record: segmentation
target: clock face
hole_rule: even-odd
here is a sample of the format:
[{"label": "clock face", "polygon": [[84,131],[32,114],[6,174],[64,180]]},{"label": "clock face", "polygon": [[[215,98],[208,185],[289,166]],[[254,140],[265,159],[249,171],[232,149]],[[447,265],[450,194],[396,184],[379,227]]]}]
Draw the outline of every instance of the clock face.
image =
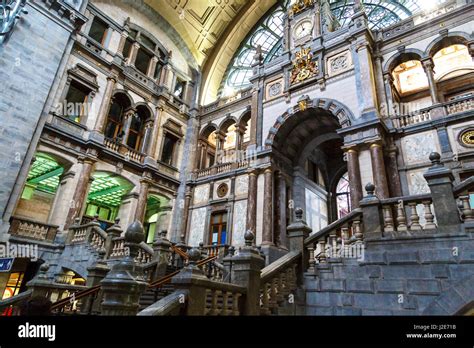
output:
[{"label": "clock face", "polygon": [[295,26],[294,33],[294,39],[298,40],[303,38],[306,36],[310,35],[312,32],[312,22],[308,20],[299,23]]}]

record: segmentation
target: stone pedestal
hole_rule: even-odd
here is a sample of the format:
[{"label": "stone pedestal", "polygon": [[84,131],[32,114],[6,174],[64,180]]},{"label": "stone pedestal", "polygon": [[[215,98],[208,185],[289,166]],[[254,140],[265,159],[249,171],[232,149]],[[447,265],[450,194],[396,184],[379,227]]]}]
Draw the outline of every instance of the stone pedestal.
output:
[{"label": "stone pedestal", "polygon": [[461,223],[457,203],[453,191],[453,184],[454,178],[451,170],[445,167],[440,161],[441,157],[439,153],[434,152],[429,156],[433,166],[424,174],[431,192],[437,223],[440,232],[446,232],[446,233],[459,231],[460,223]]},{"label": "stone pedestal", "polygon": [[[95,265],[87,268],[88,272],[86,285],[89,287],[93,287],[100,284],[100,283],[106,276],[110,270],[105,260],[106,251],[103,249],[99,251],[99,258]],[[100,307],[102,300],[103,294],[102,290],[94,297],[89,296],[85,299],[83,304],[81,307],[81,312],[87,314],[93,314],[100,313]]]},{"label": "stone pedestal", "polygon": [[295,208],[295,217],[294,222],[290,224],[287,228],[289,241],[290,251],[302,251],[302,269],[306,270],[308,267],[308,262],[309,258],[306,254],[306,249],[304,246],[304,242],[306,238],[308,238],[312,230],[306,223],[303,218],[303,209],[299,208]]},{"label": "stone pedestal", "polygon": [[47,273],[49,269],[49,265],[45,263],[41,265],[39,269],[39,273],[31,280],[26,284],[27,288],[32,290],[31,298],[36,297],[42,297],[47,298],[51,287],[51,281],[48,276]]},{"label": "stone pedestal", "polygon": [[134,260],[138,254],[139,244],[144,240],[143,227],[140,222],[136,221],[127,229],[125,236],[125,246],[129,251],[128,255],[118,263],[114,265],[104,280],[100,281],[104,295],[104,300],[102,304],[102,315],[109,316],[134,316],[138,313],[139,303],[139,299],[147,284],[145,280],[143,269],[140,265],[136,264]]},{"label": "stone pedestal", "polygon": [[360,203],[360,206],[363,212],[364,236],[364,240],[374,240],[381,239],[383,235],[383,220],[382,211],[380,205],[380,201],[375,194],[375,186],[370,183],[365,186],[367,194]]},{"label": "stone pedestal", "polygon": [[254,238],[253,232],[247,231],[244,236],[245,240],[245,246],[242,247],[238,255],[232,257],[232,263],[231,278],[233,283],[247,288],[247,292],[244,315],[259,315],[260,283],[261,270],[264,268],[265,262],[256,248],[252,246]]},{"label": "stone pedestal", "polygon": [[168,264],[168,260],[170,255],[170,248],[172,244],[166,237],[168,231],[161,231],[158,239],[154,242],[153,247],[154,253],[154,257],[153,261],[157,261],[155,272],[154,272],[152,281],[159,279],[165,276]]}]

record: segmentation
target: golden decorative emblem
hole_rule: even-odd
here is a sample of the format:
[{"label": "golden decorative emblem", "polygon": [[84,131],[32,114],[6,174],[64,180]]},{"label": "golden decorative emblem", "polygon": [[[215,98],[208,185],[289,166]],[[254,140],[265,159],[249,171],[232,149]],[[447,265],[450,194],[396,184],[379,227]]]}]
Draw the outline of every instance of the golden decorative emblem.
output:
[{"label": "golden decorative emblem", "polygon": [[474,130],[472,129],[465,131],[461,134],[461,137],[460,137],[463,144],[470,146],[474,146]]},{"label": "golden decorative emblem", "polygon": [[217,194],[219,198],[222,198],[226,196],[229,190],[229,188],[227,184],[225,183],[223,183],[219,185],[217,189]]},{"label": "golden decorative emblem", "polygon": [[312,60],[313,56],[310,48],[303,48],[298,52],[296,53],[296,57],[293,63],[293,67],[292,69],[290,83],[293,84],[302,82],[313,76],[318,75],[319,71],[318,63]]},{"label": "golden decorative emblem", "polygon": [[293,4],[289,12],[290,12],[290,15],[294,15],[313,5],[314,4],[314,0],[297,0],[295,4]]}]

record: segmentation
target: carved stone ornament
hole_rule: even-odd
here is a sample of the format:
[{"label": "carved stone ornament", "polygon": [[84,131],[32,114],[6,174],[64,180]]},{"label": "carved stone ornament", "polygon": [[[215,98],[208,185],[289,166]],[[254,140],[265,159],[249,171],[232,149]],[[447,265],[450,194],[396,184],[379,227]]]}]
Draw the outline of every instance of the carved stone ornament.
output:
[{"label": "carved stone ornament", "polygon": [[295,15],[301,12],[307,8],[313,5],[314,5],[314,0],[297,0],[291,7],[290,11],[289,12],[290,15]]},{"label": "carved stone ornament", "polygon": [[471,129],[466,130],[461,133],[459,138],[463,146],[474,147],[474,129],[471,128]]},{"label": "carved stone ornament", "polygon": [[318,63],[312,60],[313,56],[310,48],[303,48],[298,52],[296,53],[296,57],[293,62],[293,66],[290,81],[291,85],[302,82],[320,73]]}]

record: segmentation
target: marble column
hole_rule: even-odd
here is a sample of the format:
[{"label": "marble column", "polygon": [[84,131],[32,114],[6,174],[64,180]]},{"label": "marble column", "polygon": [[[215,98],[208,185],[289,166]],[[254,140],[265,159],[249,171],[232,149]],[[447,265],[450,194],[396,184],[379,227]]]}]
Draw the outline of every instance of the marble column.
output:
[{"label": "marble column", "polygon": [[390,116],[389,112],[387,96],[386,95],[382,64],[383,58],[380,54],[375,56],[376,78],[376,87],[378,98],[379,103],[378,103],[382,118],[389,118]]},{"label": "marble column", "polygon": [[257,130],[259,102],[259,90],[258,88],[254,88],[252,92],[251,116],[251,126],[252,126],[250,134],[250,139],[249,146],[256,146],[257,144]]},{"label": "marble column", "polygon": [[203,168],[201,166],[202,152],[202,146],[203,148],[202,141],[199,139],[198,138],[197,144],[197,148],[196,155],[195,159],[194,170],[198,170]]},{"label": "marble column", "polygon": [[73,198],[70,205],[65,224],[65,228],[67,228],[73,223],[75,218],[79,218],[82,213],[83,208],[86,201],[89,188],[90,180],[91,182],[93,168],[95,161],[94,159],[87,157],[81,157],[77,160],[82,164],[80,173],[78,173],[78,179],[74,193]]},{"label": "marble column", "polygon": [[273,236],[273,168],[266,168],[264,171],[264,192],[263,215],[263,226],[262,241],[262,245],[274,245]]},{"label": "marble column", "polygon": [[353,148],[347,150],[346,154],[348,171],[350,193],[351,199],[351,209],[359,208],[359,204],[363,197],[359,160],[359,154],[357,150]]},{"label": "marble column", "polygon": [[186,188],[186,192],[184,201],[183,216],[181,221],[180,232],[179,230],[180,236],[184,236],[183,240],[186,240],[187,236],[187,231],[189,216],[189,210],[191,202],[192,194],[190,187],[189,186]]},{"label": "marble column", "polygon": [[386,170],[384,161],[383,150],[382,146],[378,143],[373,143],[370,147],[371,160],[372,164],[373,177],[375,182],[374,183],[376,187],[376,194],[379,199],[386,199],[390,197],[389,193],[387,179]]},{"label": "marble column", "polygon": [[156,108],[156,114],[155,119],[153,123],[153,129],[151,135],[151,140],[149,143],[149,147],[147,151],[147,154],[154,159],[157,160],[156,151],[157,153],[157,142],[159,134],[159,130],[160,128],[162,115],[164,110],[163,106],[159,105]]},{"label": "marble column", "polygon": [[132,45],[130,52],[130,55],[128,61],[128,65],[135,65],[136,60],[138,51],[140,48],[140,44],[136,42]]},{"label": "marble column", "polygon": [[248,197],[247,209],[246,230],[252,231],[252,233],[256,234],[256,229],[257,207],[257,198],[258,186],[257,188],[258,180],[258,172],[255,168],[248,171],[249,178]]},{"label": "marble column", "polygon": [[275,235],[278,246],[284,249],[288,249],[287,226],[287,208],[286,210],[287,202],[287,196],[286,198],[287,189],[286,180],[284,175],[280,171],[276,177],[277,181],[277,193],[275,202],[277,206],[276,209],[277,216],[276,223],[276,231]]},{"label": "marble column", "polygon": [[387,102],[386,109],[381,111],[387,113],[387,116],[391,118],[391,117],[396,116],[395,109],[394,111],[393,92],[393,76],[389,73],[383,75],[384,81],[384,85],[386,98]]},{"label": "marble column", "polygon": [[144,223],[148,198],[148,194],[151,183],[151,173],[144,172],[142,178],[140,181],[140,190],[138,198],[137,207],[136,206],[134,221],[138,221]]},{"label": "marble column", "polygon": [[150,141],[151,143],[151,139],[153,128],[153,121],[149,121],[145,124],[145,128],[143,137],[142,142],[140,148],[140,152],[149,156],[151,155],[149,151],[150,146],[149,145]]},{"label": "marble column", "polygon": [[428,79],[429,86],[431,98],[433,104],[438,104],[439,100],[438,91],[434,76],[434,64],[431,58],[422,61],[422,65]]},{"label": "marble column", "polygon": [[128,38],[129,34],[127,30],[123,30],[125,31],[122,31],[120,41],[118,46],[117,53],[121,59],[126,58],[128,58],[123,56],[124,52],[123,52],[127,38]]},{"label": "marble column", "polygon": [[376,102],[375,83],[373,77],[373,66],[371,54],[371,49],[368,42],[365,37],[359,37],[355,47],[356,56],[359,66],[359,73],[357,74],[357,78],[360,84],[360,88],[357,89],[359,96],[359,101],[361,113],[362,114],[372,113],[376,111]]},{"label": "marble column", "polygon": [[398,149],[394,144],[388,148],[388,165],[387,165],[390,190],[393,197],[398,197],[402,196],[401,182],[399,173],[397,159]]},{"label": "marble column", "polygon": [[215,161],[217,164],[221,164],[225,155],[224,151],[224,147],[226,136],[226,134],[220,131],[216,133],[216,154]]},{"label": "marble column", "polygon": [[110,106],[114,89],[118,79],[117,75],[113,74],[107,77],[107,83],[102,101],[97,117],[96,122],[93,130],[99,133],[103,133],[105,125],[105,122]]},{"label": "marble column", "polygon": [[123,121],[124,123],[123,129],[122,132],[123,132],[122,143],[124,145],[126,145],[128,140],[129,132],[131,126],[132,118],[136,114],[136,110],[132,108],[131,108],[127,110],[126,110]]},{"label": "marble column", "polygon": [[158,59],[155,55],[151,60],[149,65],[148,67],[147,76],[151,79],[155,78],[154,77],[156,67],[158,62]]}]

